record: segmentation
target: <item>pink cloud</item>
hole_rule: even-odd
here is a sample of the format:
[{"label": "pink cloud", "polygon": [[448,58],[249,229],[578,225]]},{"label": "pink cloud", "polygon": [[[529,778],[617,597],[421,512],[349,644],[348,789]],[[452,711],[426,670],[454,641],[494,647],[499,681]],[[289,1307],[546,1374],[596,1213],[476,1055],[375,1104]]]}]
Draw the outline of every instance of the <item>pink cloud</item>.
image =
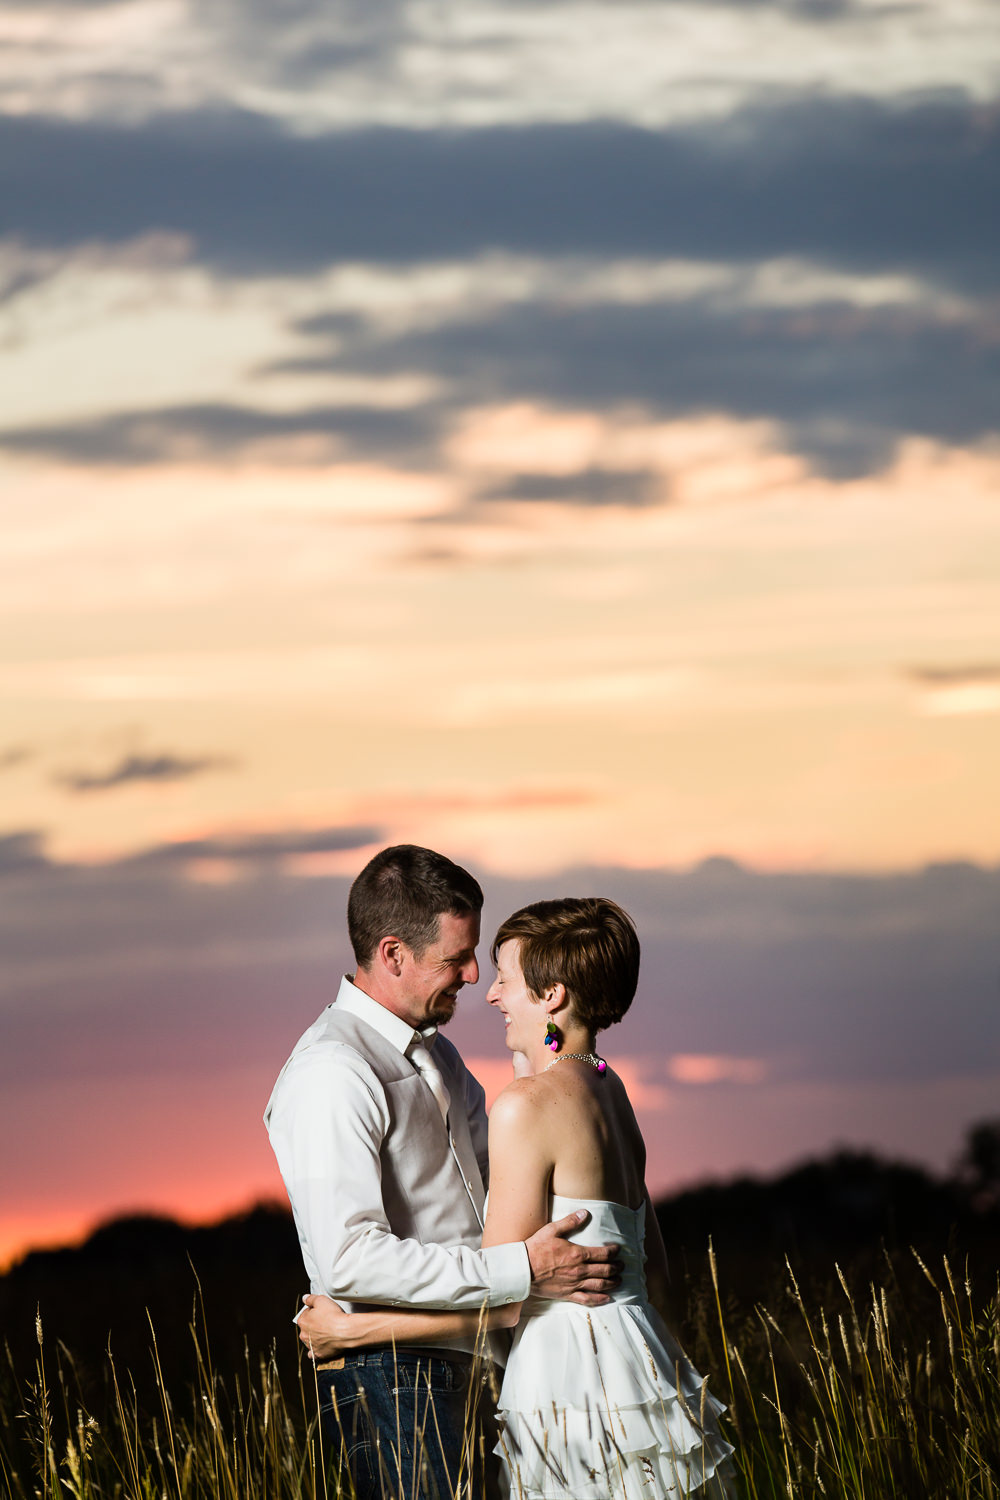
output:
[{"label": "pink cloud", "polygon": [[768,1064],[764,1059],[735,1057],[722,1054],[674,1054],[667,1063],[667,1072],[671,1078],[680,1083],[694,1085],[716,1084],[722,1082],[756,1084],[763,1082],[768,1073]]}]

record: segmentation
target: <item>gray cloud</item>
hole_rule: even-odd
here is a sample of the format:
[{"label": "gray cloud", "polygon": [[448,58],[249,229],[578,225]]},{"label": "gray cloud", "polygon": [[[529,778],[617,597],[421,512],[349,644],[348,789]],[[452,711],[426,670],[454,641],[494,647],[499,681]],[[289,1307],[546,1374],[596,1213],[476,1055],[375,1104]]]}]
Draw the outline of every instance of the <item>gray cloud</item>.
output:
[{"label": "gray cloud", "polygon": [[[268,3],[264,0],[201,0],[200,17],[210,28],[227,33],[240,30],[252,40],[279,38],[307,29],[315,22],[323,23],[328,33],[344,36],[344,47],[365,45],[360,39],[382,32],[398,31],[403,24],[406,0],[301,0],[282,0],[278,3]],[[917,13],[924,9],[920,3],[872,5],[853,0],[709,0],[716,8],[737,10],[775,10],[819,21],[855,16],[862,19],[883,14]],[[0,9],[7,12],[25,9],[57,13],[66,10],[107,10],[113,8],[119,0],[4,0]],[[579,0],[512,0],[512,7],[537,10],[577,4]],[[689,8],[692,0],[647,0],[650,5]]]},{"label": "gray cloud", "polygon": [[856,270],[906,269],[967,290],[998,286],[1000,263],[995,253],[1000,205],[993,188],[1000,171],[1000,116],[954,96],[896,106],[858,99],[806,99],[742,111],[728,120],[653,131],[603,123],[457,131],[365,130],[310,138],[291,137],[272,122],[248,114],[198,112],[155,119],[133,129],[8,116],[0,122],[0,227],[32,244],[50,246],[130,239],[154,229],[190,234],[203,261],[231,275],[297,271],[346,260],[404,263],[466,256],[494,249],[537,255],[680,256],[736,263],[789,254]]},{"label": "gray cloud", "polygon": [[[482,54],[484,38],[474,27],[466,36],[412,17],[405,0],[381,0],[376,4],[348,0],[325,6],[317,0],[287,0],[278,6],[254,0],[245,5],[229,0],[209,0],[200,7],[199,19],[243,76],[266,80],[272,87],[316,89],[326,80],[334,87],[342,79],[356,86],[404,95],[412,88],[412,74],[406,68],[406,50],[411,45],[425,53],[431,46],[438,57],[452,53]],[[769,12],[828,31],[834,24],[870,22],[883,9],[851,0],[709,0],[718,10]],[[519,42],[492,25],[486,43],[492,56],[517,49]],[[530,9],[571,11],[578,0],[530,0]],[[690,9],[690,0],[639,0],[642,4]],[[576,24],[571,14],[566,24]]]},{"label": "gray cloud", "polygon": [[88,793],[107,790],[138,782],[160,782],[184,780],[211,770],[232,767],[232,759],[212,756],[184,757],[168,753],[150,754],[133,753],[125,756],[115,765],[106,771],[96,773],[79,771],[58,773],[52,780],[73,792]]},{"label": "gray cloud", "polygon": [[[130,881],[138,870],[153,889],[164,874],[172,880],[177,869],[198,860],[221,860],[232,864],[258,867],[261,873],[271,869],[290,856],[361,849],[383,840],[385,831],[374,825],[348,825],[332,827],[182,840],[156,845],[97,868],[49,859],[45,836],[40,830],[20,830],[0,835],[0,877],[34,876],[42,872],[75,881],[78,891],[93,887],[103,889],[125,877]],[[52,956],[41,944],[38,949],[39,955]],[[13,957],[12,947],[3,951]]]},{"label": "gray cloud", "polygon": [[[637,922],[643,944],[642,978],[635,1008],[615,1032],[614,1047],[620,1054],[712,1053],[773,1059],[775,1076],[788,1080],[916,1079],[979,1073],[1000,1067],[1000,943],[996,926],[1000,871],[956,864],[890,877],[758,874],[720,860],[685,872],[573,869],[531,883],[488,876],[484,934],[523,902],[562,892],[601,891],[622,902]],[[275,1067],[294,1038],[328,999],[351,959],[343,930],[348,878],[295,878],[272,855],[361,847],[384,836],[378,829],[287,830],[258,839],[189,841],[99,867],[51,867],[23,834],[22,866],[8,877],[0,910],[0,1010],[4,1018],[3,1072],[13,1078],[45,1047],[47,1077],[59,1077],[93,1068],[150,1067],[150,1059],[211,1071],[239,1039],[239,1057]],[[500,1055],[495,1019],[482,1002],[483,984],[464,998],[460,1019],[461,1044],[472,1052]],[[179,862],[211,857],[259,860],[255,879],[203,886],[177,878]]]},{"label": "gray cloud", "polygon": [[[758,1151],[787,1160],[802,1154],[804,1128],[818,1149],[839,1138],[899,1141],[898,1098],[951,1096],[960,1122],[982,1112],[987,1081],[1000,1072],[999,950],[996,924],[1000,871],[956,866],[885,878],[759,875],[718,860],[690,872],[574,869],[529,882],[485,876],[484,934],[525,901],[567,892],[603,892],[619,900],[635,916],[644,949],[636,1004],[601,1050],[636,1064],[653,1088],[667,1081],[667,1058],[686,1053],[765,1063],[764,1083],[705,1089],[668,1085],[669,1114],[639,1112],[653,1153],[666,1133],[672,1144],[656,1171],[675,1176],[754,1164]],[[239,1141],[263,1139],[258,1119],[278,1068],[298,1035],[335,995],[340,975],[353,968],[343,924],[349,883],[346,877],[298,878],[281,859],[252,864],[245,879],[203,885],[184,879],[170,849],[100,867],[25,867],[5,880],[0,911],[1,1085],[38,1125],[18,1160],[18,1183],[57,1185],[88,1170],[96,1119],[121,1085],[155,1098],[203,1099],[204,1137],[174,1150],[181,1171],[186,1149],[220,1155],[227,1137],[218,1112],[237,1110]],[[504,1046],[481,984],[463,993],[450,1034],[467,1055],[502,1059]],[[163,1152],[162,1119],[129,1119],[144,1154]],[[727,1122],[733,1144],[705,1148],[702,1135],[707,1120]],[[275,835],[268,847],[299,848],[307,835]],[[877,1105],[862,1125],[854,1114],[859,1093]],[[911,1152],[940,1154],[930,1127]],[[233,853],[229,840],[195,845],[208,855]],[[818,1100],[815,1118],[802,1101],[805,1093]]]},{"label": "gray cloud", "polygon": [[476,498],[490,500],[566,501],[578,504],[642,506],[664,499],[660,476],[650,472],[612,470],[593,467],[572,474],[562,475],[528,473],[519,475],[507,483],[481,490]]},{"label": "gray cloud", "polygon": [[14,745],[0,750],[0,773],[14,769],[31,760],[35,753],[29,746],[21,745]]},{"label": "gray cloud", "polygon": [[178,405],[151,411],[117,413],[94,421],[26,427],[0,433],[0,445],[13,451],[50,453],[82,463],[117,463],[133,466],[157,463],[177,457],[222,457],[244,451],[250,444],[307,436],[330,439],[333,449],[387,455],[415,464],[433,453],[442,415],[429,406],[408,410],[365,407],[311,407],[292,412],[272,412],[224,403]]},{"label": "gray cloud", "polygon": [[6,274],[0,273],[0,307],[8,305],[46,280],[51,273],[49,267],[33,266],[25,265],[12,269]]},{"label": "gray cloud", "polygon": [[9,874],[19,875],[28,872],[34,873],[42,869],[49,870],[53,868],[45,854],[43,837],[35,830],[27,830],[0,834],[0,877]]},{"label": "gray cloud", "polygon": [[[658,417],[717,410],[779,422],[790,445],[827,473],[842,476],[874,471],[891,459],[898,438],[914,432],[952,443],[974,442],[997,431],[1000,408],[1000,343],[984,334],[981,320],[939,319],[933,311],[833,304],[791,309],[720,306],[703,296],[680,303],[590,302],[582,306],[526,301],[397,335],[385,335],[338,315],[314,317],[297,324],[296,333],[314,338],[316,352],[281,365],[285,373],[352,372],[375,377],[414,372],[430,376],[450,394],[410,410],[317,407],[279,414],[221,404],[167,408],[158,412],[122,413],[88,422],[0,431],[0,446],[22,451],[51,453],[85,462],[152,463],[193,451],[223,457],[262,440],[306,434],[330,438],[351,452],[392,456],[413,466],[440,462],[439,442],[467,406],[530,397],[555,406],[641,409]],[[487,496],[639,504],[657,498],[647,475],[607,475],[599,468],[564,479],[525,474]]]},{"label": "gray cloud", "polygon": [[[853,0],[703,0],[703,4],[709,4],[716,10],[748,11],[775,11],[803,20],[825,23],[853,18],[864,20],[887,13],[898,16],[901,10],[917,11],[922,8],[917,2],[907,6],[894,5],[874,6]],[[691,9],[691,0],[640,0],[659,9],[667,7]],[[557,5],[568,6],[576,4],[578,0],[544,0],[549,9]],[[520,7],[537,9],[536,0],[513,0]]]},{"label": "gray cloud", "polygon": [[[683,256],[746,263],[791,254],[847,269],[919,272],[970,291],[999,285],[1000,259],[993,252],[1000,228],[1000,117],[946,97],[902,108],[856,100],[793,101],[710,124],[657,132],[604,124],[447,132],[367,131],[293,140],[271,122],[234,112],[161,118],[131,131],[34,119],[0,119],[0,219],[26,242],[59,247],[96,238],[130,244],[150,233],[189,237],[198,256],[225,274],[305,270],[338,259],[410,262],[504,249],[544,256]],[[257,443],[308,437],[329,440],[329,452],[387,456],[414,467],[434,464],[449,425],[472,403],[533,397],[555,405],[641,408],[655,415],[721,410],[778,421],[791,445],[827,473],[842,476],[874,471],[891,459],[898,437],[914,432],[952,443],[973,443],[998,430],[1000,351],[988,310],[965,319],[924,306],[866,308],[842,303],[756,310],[704,294],[682,303],[528,302],[470,313],[401,334],[388,334],[343,309],[301,321],[295,330],[315,351],[260,373],[426,374],[451,394],[410,410],[314,405],[279,412],[218,402],[116,412],[97,419],[0,432],[0,447],[87,462],[141,464],[192,456],[224,458]],[[608,484],[595,472],[568,481],[563,497],[588,503],[609,494],[632,504],[647,501],[651,490],[641,475]],[[525,475],[504,492],[526,498],[561,498],[543,476]]]},{"label": "gray cloud", "polygon": [[869,15],[868,7],[859,6],[854,0],[713,0],[720,8],[761,10],[772,9],[800,18],[824,23],[841,20],[847,17]]},{"label": "gray cloud", "polygon": [[381,830],[373,825],[350,825],[309,830],[285,830],[277,833],[178,841],[154,847],[129,858],[128,863],[150,866],[181,863],[196,859],[222,859],[235,862],[275,861],[285,857],[304,854],[336,852],[365,847],[378,841],[382,835]]},{"label": "gray cloud", "polygon": [[909,668],[906,673],[908,679],[921,685],[943,687],[968,684],[989,684],[1000,683],[1000,662],[976,662],[965,664],[941,665],[920,665]]},{"label": "gray cloud", "polygon": [[119,4],[121,0],[2,0],[0,12],[15,12],[19,10],[28,10],[35,14],[46,12],[52,17],[57,17],[63,12],[93,10],[111,10]]},{"label": "gray cloud", "polygon": [[243,75],[267,80],[272,86],[310,88],[338,75],[364,79],[369,87],[396,85],[401,93],[407,84],[397,76],[396,59],[410,32],[404,0],[337,0],[332,4],[316,0],[284,0],[279,4],[263,0],[205,0],[199,9],[199,20]]},{"label": "gray cloud", "polygon": [[[1000,940],[990,908],[1000,894],[1000,872],[962,864],[932,866],[908,875],[873,877],[755,873],[719,860],[692,871],[675,873],[571,872],[559,881],[564,889],[606,889],[633,914],[643,940],[643,977],[632,1034],[638,1050],[645,1042],[679,1052],[723,1051],[738,1056],[769,1056],[779,1059],[779,1072],[798,1078],[906,1078],[995,1067],[1000,1060]],[[957,1005],[954,1031],[949,1034],[949,995]]]},{"label": "gray cloud", "polygon": [[885,463],[901,433],[921,433],[956,442],[974,441],[997,430],[1000,407],[1000,344],[982,336],[979,325],[937,321],[932,314],[843,305],[755,311],[716,308],[708,299],[680,304],[590,304],[584,307],[523,305],[409,334],[357,354],[361,370],[427,369],[451,381],[467,400],[491,401],[532,396],[554,403],[602,408],[637,404],[662,415],[720,409],[750,417],[769,416],[784,424],[791,443],[831,473],[860,473]]}]

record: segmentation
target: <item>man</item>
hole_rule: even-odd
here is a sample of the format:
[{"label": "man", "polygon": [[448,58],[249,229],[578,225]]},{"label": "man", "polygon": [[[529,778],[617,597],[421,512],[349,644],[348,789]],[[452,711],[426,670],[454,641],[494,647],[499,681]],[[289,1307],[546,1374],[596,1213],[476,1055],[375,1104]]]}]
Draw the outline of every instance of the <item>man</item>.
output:
[{"label": "man", "polygon": [[[526,1242],[480,1250],[488,1159],[484,1093],[455,1050],[436,1030],[453,1016],[462,986],[477,982],[482,891],[470,874],[435,852],[406,844],[381,851],[358,876],[348,898],[348,928],[358,970],[343,981],[337,999],[302,1036],[280,1074],[264,1116],[289,1196],[312,1291],[326,1293],[346,1308],[369,1303],[428,1309],[473,1309],[523,1301],[529,1293],[599,1304],[616,1283],[615,1246],[579,1247],[562,1238],[579,1224],[576,1214],[542,1229]],[[346,1459],[360,1500],[380,1500],[384,1493],[453,1495],[458,1481],[466,1407],[471,1405],[472,1340],[455,1337],[430,1350],[405,1347],[363,1351],[316,1367],[324,1422]],[[473,1446],[477,1465],[493,1446],[483,1429]],[[490,1475],[472,1476],[480,1488]]]}]

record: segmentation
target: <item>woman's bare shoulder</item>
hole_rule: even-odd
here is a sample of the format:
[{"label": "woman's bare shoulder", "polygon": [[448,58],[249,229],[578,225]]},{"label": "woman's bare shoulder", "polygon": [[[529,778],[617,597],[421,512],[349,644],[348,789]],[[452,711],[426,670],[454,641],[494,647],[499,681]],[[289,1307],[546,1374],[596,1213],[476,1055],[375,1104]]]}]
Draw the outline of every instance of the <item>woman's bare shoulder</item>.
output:
[{"label": "woman's bare shoulder", "polygon": [[515,1113],[522,1109],[536,1107],[545,1098],[542,1075],[526,1075],[513,1078],[498,1094],[491,1108],[491,1118],[498,1110],[502,1113]]},{"label": "woman's bare shoulder", "polygon": [[536,1118],[550,1109],[555,1102],[556,1096],[551,1082],[543,1073],[514,1078],[496,1098],[490,1111],[490,1121],[491,1131],[496,1125],[515,1127],[519,1124]]}]

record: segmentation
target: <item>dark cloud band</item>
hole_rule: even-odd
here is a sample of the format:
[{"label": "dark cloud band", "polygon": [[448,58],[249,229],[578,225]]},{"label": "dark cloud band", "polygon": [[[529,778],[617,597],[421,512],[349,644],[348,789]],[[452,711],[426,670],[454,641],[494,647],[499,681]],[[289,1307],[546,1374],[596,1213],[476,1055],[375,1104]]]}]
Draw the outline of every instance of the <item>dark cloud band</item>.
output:
[{"label": "dark cloud band", "polygon": [[305,436],[329,440],[321,460],[326,463],[333,454],[378,454],[415,467],[435,452],[442,414],[432,406],[413,409],[384,409],[368,407],[306,407],[290,412],[274,412],[222,402],[183,405],[142,412],[120,412],[90,421],[22,428],[0,433],[0,447],[13,451],[46,453],[80,463],[144,465],[197,456],[212,459],[243,452],[261,442],[280,442]]},{"label": "dark cloud band", "polygon": [[397,264],[460,258],[495,249],[535,255],[686,257],[734,263],[794,255],[856,270],[908,270],[957,288],[995,288],[1000,281],[996,244],[1000,227],[1000,116],[951,96],[903,107],[859,99],[805,100],[743,111],[727,120],[656,132],[603,123],[458,131],[366,130],[301,139],[252,114],[202,112],[158,118],[131,129],[10,116],[0,121],[0,232],[46,247],[130,239],[156,229],[191,235],[202,261],[229,275],[292,272],[353,260]]},{"label": "dark cloud band", "polygon": [[53,778],[56,783],[74,792],[85,793],[104,791],[135,783],[155,783],[185,780],[211,770],[231,768],[232,759],[212,756],[187,757],[166,753],[154,754],[132,754],[124,757],[116,764],[103,772],[71,771],[61,772]]},{"label": "dark cloud band", "polygon": [[[619,1054],[712,1053],[768,1058],[783,1080],[927,1079],[978,1073],[1000,1067],[1000,1008],[996,1004],[996,922],[1000,870],[958,864],[884,877],[758,873],[718,860],[689,871],[570,869],[551,876],[549,890],[599,891],[621,902],[635,919],[644,944],[640,995],[613,1042]],[[0,845],[0,867],[10,865],[0,912],[0,1003],[6,1047],[0,1050],[0,1077],[16,1079],[44,1052],[48,1077],[80,1076],[89,1069],[138,1067],[155,1055],[211,1070],[222,1057],[255,1055],[270,1069],[283,1055],[280,1038],[310,1022],[351,964],[342,922],[350,879],[343,875],[303,881],[271,856],[356,848],[384,836],[384,830],[342,828],[286,830],[247,839],[207,838],[88,868],[47,864],[29,838]],[[198,858],[263,860],[267,878],[205,886],[177,878],[178,869]],[[485,929],[538,893],[538,883],[490,876]],[[475,992],[462,999],[472,1050],[497,1053],[496,1019]]]}]

